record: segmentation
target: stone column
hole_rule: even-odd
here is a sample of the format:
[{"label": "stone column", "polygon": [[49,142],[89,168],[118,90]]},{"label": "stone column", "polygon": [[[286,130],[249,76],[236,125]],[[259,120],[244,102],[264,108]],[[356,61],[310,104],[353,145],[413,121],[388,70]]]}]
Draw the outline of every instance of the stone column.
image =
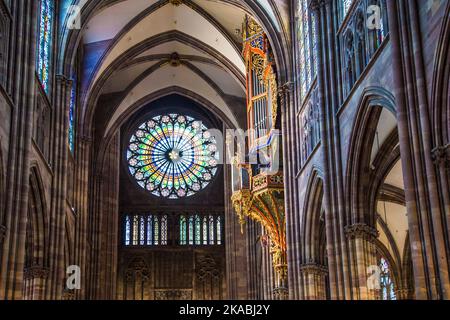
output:
[{"label": "stone column", "polygon": [[75,235],[74,264],[79,266],[81,270],[81,289],[75,291],[75,295],[76,299],[87,299],[87,290],[89,285],[88,278],[88,267],[89,263],[88,252],[90,252],[90,245],[88,239],[88,225],[89,221],[88,208],[88,199],[90,184],[89,185],[90,162],[90,157],[92,141],[90,137],[84,136],[78,136],[77,139],[78,143],[77,154],[77,162],[75,184],[75,196],[74,198],[76,214],[75,231]]},{"label": "stone column", "polygon": [[353,224],[345,228],[345,231],[348,242],[349,253],[351,264],[355,267],[352,271],[352,285],[353,299],[362,300],[373,300],[377,299],[377,289],[376,285],[373,285],[373,281],[377,281],[377,279],[373,280],[369,279],[372,275],[373,269],[378,266],[375,241],[379,235],[378,231],[374,228],[364,224]]},{"label": "stone column", "polygon": [[301,273],[302,277],[303,289],[303,296],[305,300],[326,300],[327,297],[326,292],[326,277],[328,274],[328,268],[314,262],[310,262],[300,266]]},{"label": "stone column", "polygon": [[318,66],[317,72],[320,114],[322,161],[324,180],[324,194],[323,203],[325,210],[327,249],[331,298],[335,300],[340,299],[351,299],[352,295],[350,282],[351,270],[346,252],[348,251],[346,237],[344,233],[344,228],[346,224],[346,206],[344,202],[343,178],[340,142],[340,130],[335,111],[339,108],[339,93],[340,83],[337,72],[340,63],[336,59],[337,53],[335,48],[337,48],[335,29],[335,20],[338,15],[333,5],[334,1],[326,0],[313,0],[310,4],[310,8],[314,13],[316,18]]},{"label": "stone column", "polygon": [[43,300],[45,296],[44,292],[46,287],[45,283],[49,275],[49,269],[38,265],[25,269],[24,274],[23,295],[23,299],[28,300]]},{"label": "stone column", "polygon": [[405,188],[405,195],[408,214],[408,221],[415,282],[416,299],[450,299],[449,259],[447,234],[449,229],[445,226],[448,213],[442,205],[437,186],[437,177],[436,168],[433,162],[431,144],[432,139],[427,92],[427,80],[425,74],[420,27],[419,12],[416,1],[397,0],[399,1],[387,1],[394,72],[394,91],[397,108],[397,116],[402,164]]},{"label": "stone column", "polygon": [[53,165],[53,173],[54,177],[52,185],[52,192],[50,218],[50,225],[52,229],[50,233],[48,259],[50,272],[47,281],[46,299],[61,299],[63,293],[65,273],[64,258],[64,250],[66,206],[68,141],[68,119],[72,82],[63,76],[57,75],[54,89],[54,101],[52,133],[53,140],[51,152],[51,161]]},{"label": "stone column", "polygon": [[3,222],[5,229],[0,267],[0,299],[16,300],[22,298],[22,291],[25,249],[25,242],[28,202],[28,198],[31,143],[36,81],[35,68],[37,24],[37,1],[18,1],[14,3],[12,15],[14,16],[11,32],[13,36],[10,40],[14,45],[10,53],[15,63],[11,66],[13,79],[10,79],[13,88],[12,99],[15,103],[12,109],[12,114],[10,136],[10,147],[6,169],[6,183],[8,187],[5,193],[4,221]]}]

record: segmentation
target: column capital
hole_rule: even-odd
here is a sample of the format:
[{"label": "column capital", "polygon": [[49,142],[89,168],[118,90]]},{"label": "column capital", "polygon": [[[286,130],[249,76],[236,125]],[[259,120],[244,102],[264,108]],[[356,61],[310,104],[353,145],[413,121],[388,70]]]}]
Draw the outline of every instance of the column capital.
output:
[{"label": "column capital", "polygon": [[444,163],[448,169],[450,166],[450,144],[446,144],[446,145],[436,147],[431,151],[432,155],[431,153],[432,160],[435,165],[439,165],[442,163]]},{"label": "column capital", "polygon": [[49,274],[49,269],[40,265],[35,265],[24,269],[24,278],[27,279],[34,279],[38,278],[43,279],[47,279],[47,278]]},{"label": "column capital", "polygon": [[300,265],[300,270],[301,272],[306,274],[323,275],[327,275],[328,273],[328,268],[325,266],[318,263],[313,262],[310,262]]},{"label": "column capital", "polygon": [[369,241],[373,241],[378,238],[379,234],[379,232],[374,228],[366,224],[362,223],[355,223],[357,224],[350,225],[345,227],[345,234],[347,238],[348,239],[352,239],[361,238],[365,239]]}]

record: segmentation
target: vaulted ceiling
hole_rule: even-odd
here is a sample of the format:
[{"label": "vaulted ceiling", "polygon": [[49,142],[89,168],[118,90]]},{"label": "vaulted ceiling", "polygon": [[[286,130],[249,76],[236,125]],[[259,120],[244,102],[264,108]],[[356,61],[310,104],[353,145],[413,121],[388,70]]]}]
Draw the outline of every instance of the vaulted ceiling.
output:
[{"label": "vaulted ceiling", "polygon": [[[104,137],[112,133],[124,120],[124,116],[133,105],[136,110],[146,102],[146,98],[158,92],[168,94],[171,90],[194,94],[217,108],[220,117],[231,126],[238,127],[245,126],[245,120],[240,116],[245,105],[245,66],[241,55],[242,47],[242,25],[245,15],[250,13],[244,1],[226,0],[113,0],[93,1],[79,0],[83,9],[84,19],[79,43],[83,46],[82,95],[83,105],[88,118],[93,116],[99,97],[107,95],[117,95],[121,98],[108,109],[109,116]],[[284,23],[272,0],[258,0],[259,5],[264,9],[276,30],[282,30]],[[87,8],[92,10],[86,15]]]}]

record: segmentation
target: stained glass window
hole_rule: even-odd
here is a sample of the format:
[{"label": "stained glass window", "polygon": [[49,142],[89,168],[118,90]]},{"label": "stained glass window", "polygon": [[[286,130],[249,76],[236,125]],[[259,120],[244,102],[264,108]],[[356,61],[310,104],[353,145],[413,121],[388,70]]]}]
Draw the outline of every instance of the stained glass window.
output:
[{"label": "stained glass window", "polygon": [[194,214],[192,215],[180,215],[180,245],[189,245],[193,246],[206,245],[222,245],[222,223],[223,219],[221,215],[212,215]]},{"label": "stained glass window", "polygon": [[51,50],[53,37],[53,33],[54,5],[53,0],[41,0],[40,9],[39,32],[38,52],[37,67],[37,73],[41,83],[42,87],[47,94],[49,87],[50,72],[51,54]]},{"label": "stained glass window", "polygon": [[381,293],[380,291],[381,296],[381,300],[396,300],[396,296],[394,286],[394,284],[392,280],[391,273],[388,262],[383,258],[381,258],[379,268],[380,266],[380,285]]},{"label": "stained glass window", "polygon": [[353,0],[341,0],[341,4],[340,2],[341,8],[341,20],[344,20],[352,4]]},{"label": "stained glass window", "polygon": [[195,243],[196,245],[200,245],[201,243],[201,220],[199,215],[195,215]]},{"label": "stained glass window", "polygon": [[124,242],[125,246],[141,246],[164,245],[168,245],[168,216],[166,215],[159,216],[150,214],[142,214],[138,215],[125,215],[124,222]]},{"label": "stained glass window", "polygon": [[317,73],[318,66],[317,47],[317,34],[315,17],[308,11],[308,0],[300,0],[298,3],[298,18],[297,33],[299,49],[299,64],[300,68],[299,81],[302,101],[306,97],[307,93],[310,88]]},{"label": "stained glass window", "polygon": [[131,231],[131,220],[130,216],[127,215],[125,219],[125,245],[130,245]]},{"label": "stained glass window", "polygon": [[172,199],[176,199],[190,196],[205,188],[216,174],[219,155],[215,139],[202,122],[188,116],[173,114],[159,115],[140,125],[136,132],[132,135],[127,152],[127,158],[130,173],[141,187],[147,190],[156,196]]},{"label": "stained glass window", "polygon": [[186,222],[186,218],[183,214],[183,216],[180,216],[180,245],[186,245],[187,243],[187,229]]},{"label": "stained glass window", "polygon": [[214,245],[215,244],[215,240],[214,223],[214,216],[210,215],[209,220],[209,235],[210,245]]},{"label": "stained glass window", "polygon": [[221,224],[221,218],[222,217],[218,216],[216,222],[216,232],[217,236],[216,237],[216,241],[218,245],[221,245],[222,241],[222,237]]},{"label": "stained glass window", "polygon": [[208,243],[208,229],[207,225],[208,226],[207,218],[205,215],[203,218],[203,245],[207,245]]},{"label": "stained glass window", "polygon": [[167,216],[165,215],[161,217],[161,245],[167,245],[167,228],[168,230],[167,221]]},{"label": "stained glass window", "polygon": [[194,218],[192,215],[190,218],[189,216],[188,233],[189,244],[192,245],[194,244]]},{"label": "stained glass window", "polygon": [[74,78],[72,83],[72,87],[70,100],[69,109],[69,129],[68,136],[69,148],[72,153],[74,152],[75,134],[75,119],[76,97],[76,78]]}]

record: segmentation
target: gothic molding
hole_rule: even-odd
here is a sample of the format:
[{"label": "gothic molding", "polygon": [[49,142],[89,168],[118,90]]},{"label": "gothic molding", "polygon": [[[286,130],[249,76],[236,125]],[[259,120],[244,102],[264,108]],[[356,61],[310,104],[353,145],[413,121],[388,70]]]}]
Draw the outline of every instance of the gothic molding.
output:
[{"label": "gothic molding", "polygon": [[29,279],[47,279],[49,274],[49,269],[40,265],[35,265],[24,269],[24,279],[28,280]]},{"label": "gothic molding", "polygon": [[432,150],[432,160],[435,165],[439,165],[444,164],[447,169],[449,169],[450,167],[450,144],[445,144],[447,145],[437,147]]},{"label": "gothic molding", "polygon": [[305,274],[311,274],[315,275],[322,276],[328,275],[328,267],[325,266],[314,262],[309,262],[299,266],[301,272]]},{"label": "gothic molding", "polygon": [[379,236],[379,232],[374,228],[365,224],[361,223],[357,223],[352,225],[346,226],[344,230],[346,235],[347,239],[364,239],[369,241],[370,242],[374,242]]}]

